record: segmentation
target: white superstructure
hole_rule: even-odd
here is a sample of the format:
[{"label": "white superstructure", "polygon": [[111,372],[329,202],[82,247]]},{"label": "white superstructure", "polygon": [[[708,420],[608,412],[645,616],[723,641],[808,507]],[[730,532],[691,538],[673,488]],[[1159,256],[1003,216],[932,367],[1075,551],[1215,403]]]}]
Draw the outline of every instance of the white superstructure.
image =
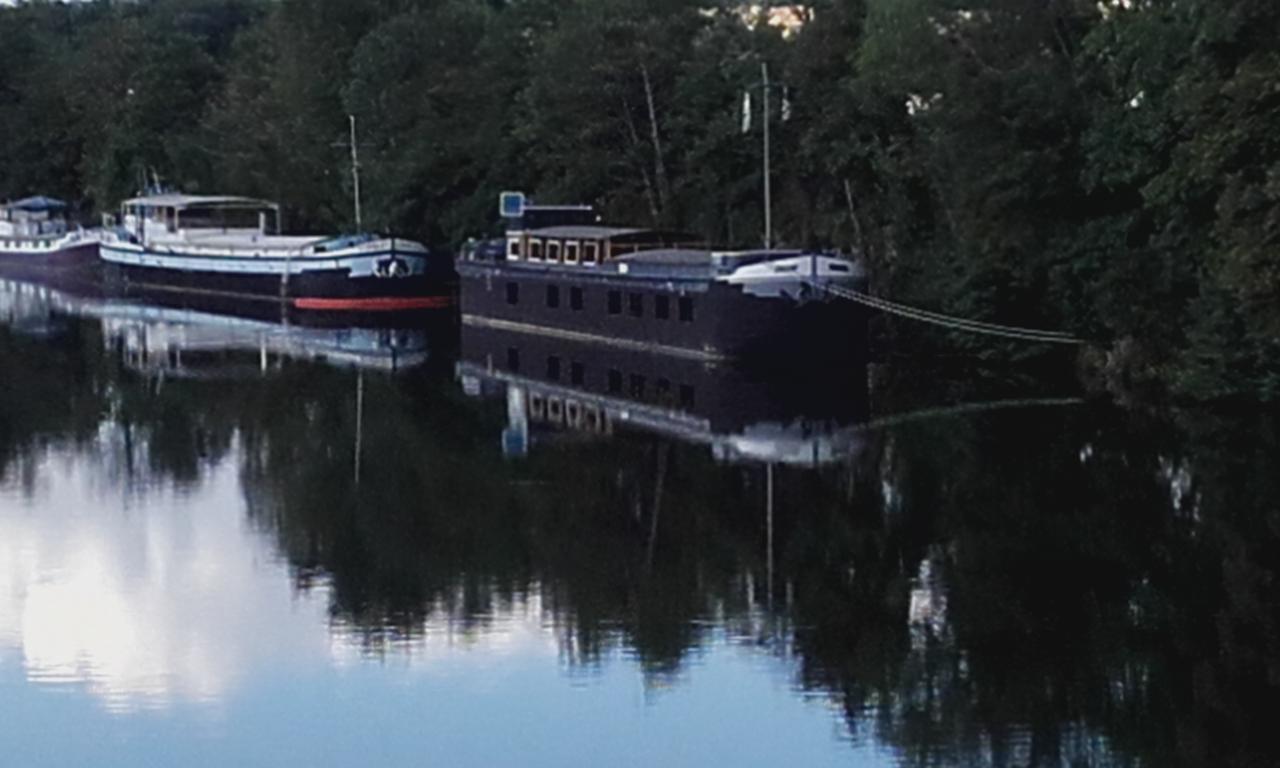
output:
[{"label": "white superstructure", "polygon": [[32,197],[0,205],[0,252],[8,255],[37,256],[49,254],[84,245],[90,245],[97,240],[97,235],[69,225],[65,216],[66,204],[55,199],[44,197]]},{"label": "white superstructure", "polygon": [[123,266],[230,275],[295,275],[314,271],[343,270],[348,278],[373,277],[403,277],[424,272],[425,264],[414,256],[426,257],[427,249],[417,242],[364,234],[347,236],[289,236],[278,234],[280,223],[279,205],[269,201],[237,196],[200,196],[164,193],[139,197],[123,202],[118,224],[105,236],[102,257],[108,263]]}]

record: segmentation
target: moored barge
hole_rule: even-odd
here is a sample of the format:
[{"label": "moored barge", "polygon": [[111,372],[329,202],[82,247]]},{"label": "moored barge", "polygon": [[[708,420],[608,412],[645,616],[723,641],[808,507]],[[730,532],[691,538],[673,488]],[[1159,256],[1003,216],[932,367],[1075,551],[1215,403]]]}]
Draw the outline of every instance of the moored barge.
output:
[{"label": "moored barge", "polygon": [[97,266],[98,239],[96,234],[71,226],[66,216],[67,203],[47,197],[32,197],[0,205],[0,269],[9,275],[40,280],[55,280],[76,276]]},{"label": "moored barge", "polygon": [[313,311],[400,312],[451,307],[456,284],[452,260],[413,241],[367,234],[335,236],[290,236],[278,234],[280,213],[278,204],[248,197],[153,194],[124,202],[119,223],[103,237],[102,256],[110,276],[147,288],[191,293],[279,301],[295,309]]},{"label": "moored barge", "polygon": [[459,259],[462,324],[545,335],[651,353],[705,360],[735,360],[791,354],[848,356],[864,349],[866,312],[822,289],[826,284],[858,289],[866,279],[858,262],[833,254],[798,250],[714,251],[687,234],[639,228],[604,226],[590,206],[534,206],[517,193],[506,193],[499,205],[507,227],[504,238],[469,244]]}]

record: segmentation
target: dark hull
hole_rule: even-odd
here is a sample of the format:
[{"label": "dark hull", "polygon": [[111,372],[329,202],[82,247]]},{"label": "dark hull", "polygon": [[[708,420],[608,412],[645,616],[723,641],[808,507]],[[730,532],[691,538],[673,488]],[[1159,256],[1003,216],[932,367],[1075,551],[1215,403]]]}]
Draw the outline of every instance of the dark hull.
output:
[{"label": "dark hull", "polygon": [[97,243],[84,243],[72,247],[36,254],[11,252],[0,249],[0,275],[14,279],[25,280],[58,287],[75,287],[96,282],[100,275],[99,248]]},{"label": "dark hull", "polygon": [[675,283],[611,274],[511,268],[486,264],[463,264],[458,267],[461,274],[461,308],[464,325],[532,333],[650,353],[704,360],[740,360],[772,367],[806,359],[864,359],[866,350],[866,311],[847,301],[823,298],[807,300],[753,296],[732,285],[710,281]]},{"label": "dark hull", "polygon": [[106,297],[154,306],[315,328],[373,328],[426,330],[432,339],[432,349],[453,352],[457,346],[457,316],[454,312],[435,310],[409,310],[398,312],[374,311],[367,312],[353,311],[332,312],[313,310],[300,310],[277,298],[247,301],[241,296],[184,292],[171,289],[157,289],[135,284],[114,286],[105,293]]},{"label": "dark hull", "polygon": [[346,270],[339,269],[310,272],[292,277],[284,287],[278,275],[262,274],[232,274],[110,264],[106,266],[108,282],[118,288],[199,296],[242,299],[278,306],[282,304],[293,310],[307,312],[399,313],[448,309],[455,305],[456,283],[450,274],[433,274],[388,278],[351,278]]}]

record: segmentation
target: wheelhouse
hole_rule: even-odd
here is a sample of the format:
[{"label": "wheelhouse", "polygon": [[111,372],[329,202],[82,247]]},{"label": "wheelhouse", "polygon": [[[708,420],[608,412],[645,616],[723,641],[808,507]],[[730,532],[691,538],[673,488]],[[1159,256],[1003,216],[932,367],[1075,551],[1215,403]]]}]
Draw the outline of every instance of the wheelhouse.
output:
[{"label": "wheelhouse", "polygon": [[230,234],[269,235],[278,233],[280,229],[280,208],[273,202],[245,197],[170,195],[152,195],[126,200],[121,207],[122,224],[133,232],[180,234],[186,231],[212,231]]},{"label": "wheelhouse", "polygon": [[504,193],[500,200],[500,212],[506,223],[506,234],[501,243],[501,254],[484,247],[472,249],[468,258],[556,266],[591,268],[649,250],[702,247],[696,237],[685,233],[640,228],[604,226],[600,222],[600,217],[590,205],[544,206],[530,204],[521,193]]},{"label": "wheelhouse", "polygon": [[593,267],[645,251],[672,248],[693,248],[698,246],[693,236],[681,233],[642,229],[608,227],[593,225],[566,225],[508,232],[506,240],[506,257],[507,261],[578,267]]}]

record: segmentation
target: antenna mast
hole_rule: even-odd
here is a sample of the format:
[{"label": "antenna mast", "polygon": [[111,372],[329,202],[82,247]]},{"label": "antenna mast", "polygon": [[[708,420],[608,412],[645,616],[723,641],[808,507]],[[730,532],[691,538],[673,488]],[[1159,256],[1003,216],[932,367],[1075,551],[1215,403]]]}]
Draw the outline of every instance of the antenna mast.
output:
[{"label": "antenna mast", "polygon": [[363,231],[361,204],[361,190],[359,168],[356,116],[352,113],[349,117],[350,125],[350,143],[354,198],[354,209],[356,229],[358,233]]},{"label": "antenna mast", "polygon": [[773,244],[772,231],[771,153],[770,130],[770,87],[768,66],[766,62],[761,62],[763,101],[763,165],[764,221],[765,232],[764,245],[766,250],[771,249]]}]

